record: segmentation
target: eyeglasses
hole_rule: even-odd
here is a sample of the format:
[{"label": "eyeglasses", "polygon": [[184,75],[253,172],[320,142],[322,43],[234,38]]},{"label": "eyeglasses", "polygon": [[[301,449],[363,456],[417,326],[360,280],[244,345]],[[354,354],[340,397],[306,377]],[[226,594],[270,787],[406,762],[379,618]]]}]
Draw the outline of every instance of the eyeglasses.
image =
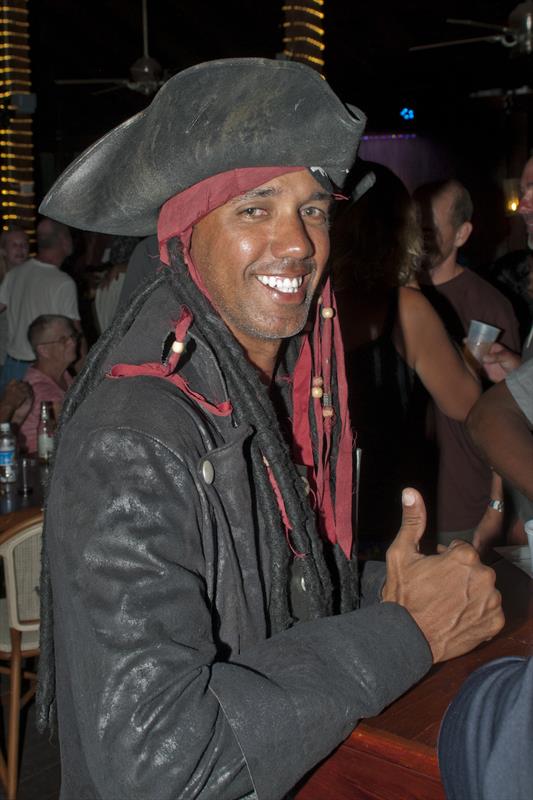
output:
[{"label": "eyeglasses", "polygon": [[52,340],[38,343],[38,345],[46,345],[58,343],[64,345],[70,340],[77,341],[80,337],[80,332],[75,332],[77,333],[72,333],[68,335],[65,335],[56,340]]}]

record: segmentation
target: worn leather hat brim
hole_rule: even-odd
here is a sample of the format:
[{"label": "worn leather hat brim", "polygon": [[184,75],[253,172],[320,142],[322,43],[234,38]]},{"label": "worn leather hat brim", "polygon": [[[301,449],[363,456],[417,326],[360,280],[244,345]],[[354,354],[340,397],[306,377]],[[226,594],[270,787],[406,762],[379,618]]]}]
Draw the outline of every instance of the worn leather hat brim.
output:
[{"label": "worn leather hat brim", "polygon": [[113,234],[144,236],[155,233],[159,208],[173,195],[208,177],[234,168],[265,166],[321,166],[338,187],[342,185],[354,161],[366,118],[358,109],[346,107],[317,72],[299,63],[255,58],[220,60],[197,65],[174,76],[160,90],[146,109],[114,129],[85,151],[60,177],[46,196],[40,208],[42,214],[77,228]]}]

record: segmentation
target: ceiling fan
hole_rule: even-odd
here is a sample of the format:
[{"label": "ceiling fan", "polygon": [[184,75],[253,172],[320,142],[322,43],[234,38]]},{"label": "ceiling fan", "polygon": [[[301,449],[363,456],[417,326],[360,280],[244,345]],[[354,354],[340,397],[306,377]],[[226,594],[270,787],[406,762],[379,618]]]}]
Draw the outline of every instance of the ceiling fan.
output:
[{"label": "ceiling fan", "polygon": [[110,88],[101,90],[95,94],[113,91],[123,88],[129,89],[147,96],[155,93],[165,81],[162,77],[162,67],[157,61],[149,56],[148,47],[148,33],[147,0],[141,0],[142,8],[143,56],[135,61],[130,68],[130,78],[99,78],[77,79],[58,79],[54,82],[59,85],[88,85],[111,84]]},{"label": "ceiling fan", "polygon": [[446,41],[414,46],[409,51],[418,51],[481,42],[496,43],[510,49],[512,55],[533,55],[533,0],[527,0],[518,4],[510,14],[507,25],[500,25],[475,21],[467,19],[446,19],[447,23],[483,29],[495,32],[490,34],[468,38]]}]

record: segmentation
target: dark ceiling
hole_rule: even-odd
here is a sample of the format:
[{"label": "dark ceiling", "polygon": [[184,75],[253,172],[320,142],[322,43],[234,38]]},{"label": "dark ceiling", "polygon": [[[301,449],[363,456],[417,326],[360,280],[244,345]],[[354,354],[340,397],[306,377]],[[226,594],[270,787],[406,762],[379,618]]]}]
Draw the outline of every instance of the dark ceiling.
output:
[{"label": "dark ceiling", "polygon": [[[510,59],[510,51],[499,45],[484,43],[412,54],[407,49],[414,44],[475,35],[471,29],[446,25],[446,17],[465,17],[503,24],[516,3],[499,0],[380,0],[325,0],[327,78],[342,98],[363,108],[369,116],[369,129],[376,131],[411,129],[398,115],[403,104],[415,107],[416,119],[410,125],[431,134],[471,125],[483,126],[503,113],[501,100],[484,101],[468,99],[471,91],[496,87],[511,88],[533,81],[533,59]],[[54,85],[55,78],[127,77],[129,67],[142,53],[141,0],[30,0],[33,41],[34,88],[37,94],[36,141],[38,150],[65,154],[65,159],[144,106],[147,98],[126,89],[94,95],[99,87]],[[150,54],[172,72],[212,58],[243,56],[273,56],[281,50],[281,0],[148,0]],[[521,98],[513,108],[530,116],[533,100]]]}]

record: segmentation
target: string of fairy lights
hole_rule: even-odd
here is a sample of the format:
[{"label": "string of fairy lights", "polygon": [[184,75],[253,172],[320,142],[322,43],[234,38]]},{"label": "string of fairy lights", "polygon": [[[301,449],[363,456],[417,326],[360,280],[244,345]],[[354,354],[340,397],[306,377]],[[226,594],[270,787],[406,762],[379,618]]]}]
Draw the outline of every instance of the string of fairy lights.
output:
[{"label": "string of fairy lights", "polygon": [[325,17],[324,8],[324,0],[299,0],[298,4],[286,4],[281,7],[284,13],[283,32],[283,56],[288,59],[303,62],[314,68],[324,77],[324,52],[325,48],[324,39],[324,21]]},{"label": "string of fairy lights", "polygon": [[31,239],[34,235],[35,207],[31,116],[25,112],[24,95],[31,95],[29,29],[27,0],[6,0],[0,6],[0,210],[3,230],[9,229],[11,224],[17,223],[29,233]]}]

